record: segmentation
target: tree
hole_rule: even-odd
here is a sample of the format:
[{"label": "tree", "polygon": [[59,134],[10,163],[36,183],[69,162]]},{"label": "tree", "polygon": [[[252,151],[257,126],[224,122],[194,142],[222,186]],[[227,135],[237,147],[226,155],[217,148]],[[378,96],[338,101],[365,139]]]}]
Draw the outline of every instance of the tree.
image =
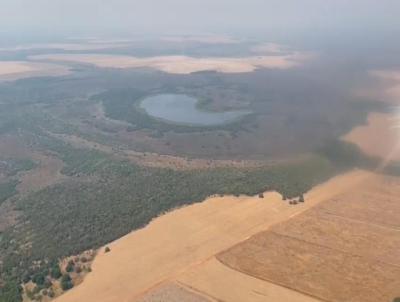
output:
[{"label": "tree", "polygon": [[46,279],[43,285],[45,288],[50,288],[52,286],[52,282],[48,279],[46,277]]},{"label": "tree", "polygon": [[43,285],[45,282],[45,277],[46,277],[43,272],[38,272],[40,273],[35,274],[32,279],[33,282],[38,285]]},{"label": "tree", "polygon": [[65,269],[67,273],[68,272],[72,272],[74,269],[74,261],[72,260],[70,260],[67,265]]},{"label": "tree", "polygon": [[69,274],[64,274],[61,279],[61,288],[65,291],[70,289],[74,286],[73,285],[71,278]]},{"label": "tree", "polygon": [[52,267],[50,273],[51,277],[55,279],[59,279],[62,276],[60,268],[58,264],[56,264],[56,265]]}]

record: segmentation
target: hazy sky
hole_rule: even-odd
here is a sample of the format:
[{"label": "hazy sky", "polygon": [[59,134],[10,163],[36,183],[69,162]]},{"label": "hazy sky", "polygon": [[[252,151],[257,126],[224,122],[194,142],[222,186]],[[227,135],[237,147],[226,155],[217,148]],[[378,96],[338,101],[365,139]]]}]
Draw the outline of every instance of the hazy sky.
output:
[{"label": "hazy sky", "polygon": [[43,33],[70,32],[95,33],[105,31],[120,31],[136,33],[145,32],[162,33],[200,31],[214,31],[218,32],[237,31],[280,31],[299,30],[308,31],[317,30],[321,31],[374,30],[399,29],[400,25],[400,0],[394,0],[0,0],[0,31],[4,33],[42,31]]}]

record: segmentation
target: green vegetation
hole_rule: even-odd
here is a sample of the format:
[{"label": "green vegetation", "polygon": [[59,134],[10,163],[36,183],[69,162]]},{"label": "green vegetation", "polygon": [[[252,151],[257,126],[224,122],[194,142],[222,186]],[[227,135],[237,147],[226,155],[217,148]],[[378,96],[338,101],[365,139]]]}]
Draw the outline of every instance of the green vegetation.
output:
[{"label": "green vegetation", "polygon": [[7,181],[0,183],[0,205],[9,198],[18,193],[16,188],[19,182],[16,176],[18,172],[27,171],[34,168],[36,164],[32,161],[27,159],[17,160],[19,159],[4,159],[0,161],[0,172],[7,177]]},{"label": "green vegetation", "polygon": [[65,269],[67,273],[68,272],[69,273],[73,271],[75,266],[74,261],[72,260],[70,260],[67,265]]},{"label": "green vegetation", "polygon": [[70,274],[64,274],[61,279],[60,285],[61,283],[61,287],[65,292],[65,290],[69,290],[70,289],[74,286],[70,276],[68,275]]},{"label": "green vegetation", "polygon": [[8,182],[4,183],[0,183],[0,204],[7,200],[9,198],[13,196],[17,193],[16,187],[18,184],[18,180],[11,180]]},{"label": "green vegetation", "polygon": [[22,300],[21,294],[22,290],[21,286],[15,281],[11,281],[11,280],[5,282],[4,286],[0,287],[0,302],[21,302]]},{"label": "green vegetation", "polygon": [[59,279],[62,275],[60,268],[58,264],[57,264],[53,265],[53,266],[50,271],[50,276],[55,279]]}]

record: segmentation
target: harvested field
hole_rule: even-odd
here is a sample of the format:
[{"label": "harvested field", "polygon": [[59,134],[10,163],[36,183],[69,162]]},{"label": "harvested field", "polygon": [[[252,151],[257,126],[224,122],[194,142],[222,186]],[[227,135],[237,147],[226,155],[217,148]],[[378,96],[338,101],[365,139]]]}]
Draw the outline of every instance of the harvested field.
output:
[{"label": "harvested field", "polygon": [[318,300],[298,292],[282,287],[278,285],[255,278],[251,276],[229,268],[213,257],[212,259],[188,272],[178,279],[179,283],[208,295],[218,301],[241,302],[273,302],[277,301],[282,302],[317,302]]},{"label": "harvested field", "polygon": [[98,67],[113,68],[131,68],[148,67],[160,70],[168,73],[181,74],[187,74],[195,72],[212,70],[224,73],[237,73],[250,72],[260,67],[278,69],[285,69],[293,67],[303,63],[310,56],[300,53],[292,53],[294,54],[280,56],[276,55],[272,56],[264,56],[237,58],[196,58],[184,56],[165,56],[146,58],[140,58],[128,56],[116,55],[86,54],[53,54],[32,56],[31,59],[48,61],[69,62],[92,64]]},{"label": "harvested field", "polygon": [[[212,197],[202,203],[189,206],[173,211],[156,219],[143,229],[131,233],[108,245],[112,251],[108,253],[100,252],[94,261],[92,266],[93,272],[87,276],[82,284],[57,298],[56,302],[83,301],[87,302],[96,301],[132,301],[143,296],[156,286],[166,281],[178,279],[186,272],[194,268],[200,268],[221,251],[226,249],[275,224],[293,217],[327,199],[349,189],[371,175],[367,172],[361,171],[354,171],[347,174],[339,176],[315,188],[306,195],[306,203],[292,206],[282,200],[280,195],[276,193],[266,193],[264,198],[242,196],[238,197],[227,196],[223,197]],[[245,276],[236,274],[231,280],[249,279]],[[226,292],[232,289],[229,281],[224,286]],[[249,278],[256,281],[255,288],[260,287],[258,279]],[[246,290],[251,290],[252,286],[248,286]],[[270,292],[271,298],[276,294]],[[296,301],[312,301],[310,300],[292,300]],[[266,285],[264,292],[270,287]]]},{"label": "harvested field", "polygon": [[[400,179],[392,177],[373,175],[351,190],[343,193],[290,220],[274,226],[269,230],[259,234],[219,255],[218,259],[230,267],[255,277],[272,282],[327,301],[379,302],[390,301],[400,295],[400,240],[399,236],[400,190]],[[378,250],[375,245],[377,241],[380,245]]]},{"label": "harvested field", "polygon": [[355,144],[365,153],[371,156],[378,157],[384,160],[385,162],[396,161],[400,160],[400,121],[397,115],[393,114],[371,113],[368,118],[367,124],[356,127],[342,138],[345,140]]}]

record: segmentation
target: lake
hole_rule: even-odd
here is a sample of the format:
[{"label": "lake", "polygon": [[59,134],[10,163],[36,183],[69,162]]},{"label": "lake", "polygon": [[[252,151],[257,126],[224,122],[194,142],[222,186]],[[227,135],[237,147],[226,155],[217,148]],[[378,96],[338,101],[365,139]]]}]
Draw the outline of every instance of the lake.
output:
[{"label": "lake", "polygon": [[141,101],[140,106],[148,114],[153,117],[161,119],[171,123],[199,126],[209,126],[225,124],[236,120],[241,117],[250,113],[250,111],[242,110],[219,112],[204,111],[196,106],[198,99],[186,95],[178,94],[160,94],[158,95],[148,97]]}]

